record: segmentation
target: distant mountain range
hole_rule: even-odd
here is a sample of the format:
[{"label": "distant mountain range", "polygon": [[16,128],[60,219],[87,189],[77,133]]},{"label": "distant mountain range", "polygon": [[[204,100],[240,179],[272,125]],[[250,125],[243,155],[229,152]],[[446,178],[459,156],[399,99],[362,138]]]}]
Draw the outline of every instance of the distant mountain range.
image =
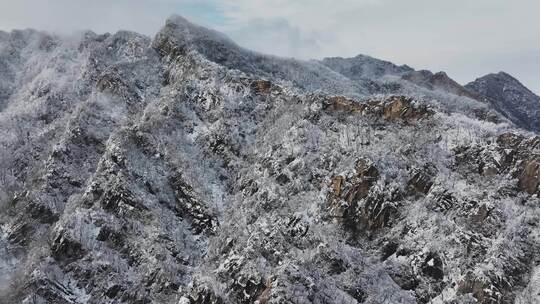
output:
[{"label": "distant mountain range", "polygon": [[489,103],[492,107],[518,126],[529,130],[540,131],[540,97],[536,95],[519,82],[519,81],[508,74],[502,72],[495,74],[490,74],[480,78],[466,85],[465,88],[472,92],[476,93],[479,100]]},{"label": "distant mountain range", "polygon": [[454,81],[444,72],[433,73],[425,70],[417,71],[407,66],[398,66],[386,61],[379,60],[368,56],[360,55],[353,58],[325,58],[321,62],[331,69],[353,80],[379,79],[385,76],[397,76],[416,85],[432,90],[437,90],[460,96],[468,97],[487,104],[519,127],[534,131],[540,131],[540,98],[511,76],[503,72],[484,76],[464,86]]}]

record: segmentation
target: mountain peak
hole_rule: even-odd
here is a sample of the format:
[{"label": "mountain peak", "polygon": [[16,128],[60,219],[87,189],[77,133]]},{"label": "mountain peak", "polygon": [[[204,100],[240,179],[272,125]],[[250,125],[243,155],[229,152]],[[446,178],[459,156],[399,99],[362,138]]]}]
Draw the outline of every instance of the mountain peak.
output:
[{"label": "mountain peak", "polygon": [[238,47],[234,42],[225,35],[219,32],[192,23],[182,16],[177,15],[173,15],[167,19],[163,28],[157,33],[153,44],[155,48],[163,54],[171,55],[170,52],[191,49],[195,49],[202,53],[207,53],[206,49],[212,46],[216,46],[220,45],[229,49],[237,49]]},{"label": "mountain peak", "polygon": [[497,110],[518,126],[532,130],[540,131],[540,101],[540,97],[535,94],[526,87],[514,77],[505,72],[501,72],[489,74],[479,78],[465,86],[467,89],[480,95]]},{"label": "mountain peak", "polygon": [[516,78],[508,73],[503,71],[496,73],[491,73],[476,79],[476,80],[466,85],[467,86],[476,90],[480,89],[479,87],[483,84],[493,86],[496,82],[500,86],[512,86],[517,89],[528,92],[533,95],[536,95],[531,91]]},{"label": "mountain peak", "polygon": [[173,57],[184,55],[190,51],[195,51],[208,60],[230,69],[238,70],[249,75],[255,75],[279,81],[289,82],[301,88],[313,91],[322,90],[333,93],[344,92],[348,95],[362,95],[367,93],[366,85],[357,81],[354,82],[340,74],[336,73],[317,61],[306,61],[289,58],[282,58],[270,55],[266,55],[243,48],[238,45],[223,33],[194,24],[180,16],[174,15],[167,19],[165,26],[159,31],[154,40],[152,46],[162,55]]},{"label": "mountain peak", "polygon": [[503,71],[501,71],[496,74],[496,75],[500,77],[516,80],[516,78],[507,73]]},{"label": "mountain peak", "polygon": [[523,88],[527,88],[524,85],[519,82],[519,80],[513,76],[506,72],[502,71],[495,73],[490,73],[476,79],[474,82],[481,81],[479,82],[486,81],[494,81],[508,83],[513,83],[523,87]]},{"label": "mountain peak", "polygon": [[193,26],[193,23],[192,23],[184,17],[180,15],[176,14],[173,14],[166,19],[166,25],[170,24],[181,25],[188,25]]},{"label": "mountain peak", "polygon": [[166,19],[165,25],[162,31],[168,29],[172,30],[172,33],[186,35],[183,37],[195,41],[195,40],[204,38],[210,40],[216,40],[221,42],[225,42],[236,45],[231,39],[224,34],[220,32],[198,25],[179,15],[173,15]]}]

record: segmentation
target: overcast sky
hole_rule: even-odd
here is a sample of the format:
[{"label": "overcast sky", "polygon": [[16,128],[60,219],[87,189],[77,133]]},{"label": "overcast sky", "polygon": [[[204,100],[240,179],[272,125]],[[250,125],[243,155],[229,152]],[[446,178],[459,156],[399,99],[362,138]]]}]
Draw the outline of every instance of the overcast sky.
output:
[{"label": "overcast sky", "polygon": [[515,76],[536,93],[540,93],[540,1],[535,0],[294,0],[64,0],[0,0],[0,29],[33,28],[66,33],[84,29],[91,29],[97,32],[112,32],[122,28],[152,35],[161,27],[167,17],[173,14],[179,14],[195,22],[224,32],[243,46],[267,53],[300,58],[319,58],[331,56],[352,56],[364,54],[421,69],[436,71],[445,71],[453,78],[463,84],[490,72],[505,71]]}]

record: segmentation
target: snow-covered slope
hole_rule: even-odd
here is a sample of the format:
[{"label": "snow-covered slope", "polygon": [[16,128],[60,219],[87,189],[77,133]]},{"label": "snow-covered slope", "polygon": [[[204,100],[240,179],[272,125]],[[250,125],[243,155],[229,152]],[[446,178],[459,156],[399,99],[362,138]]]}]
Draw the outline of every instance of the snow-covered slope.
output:
[{"label": "snow-covered slope", "polygon": [[367,76],[357,77],[322,62],[276,58],[244,50],[219,33],[192,24],[180,17],[172,17],[153,39],[129,32],[100,35],[88,32],[65,38],[29,30],[0,34],[1,91],[0,132],[0,303],[476,303],[533,303],[538,298],[539,214],[537,197],[540,181],[538,152],[540,140],[534,134],[515,129],[486,104],[448,90],[423,86],[402,78],[370,70]]}]

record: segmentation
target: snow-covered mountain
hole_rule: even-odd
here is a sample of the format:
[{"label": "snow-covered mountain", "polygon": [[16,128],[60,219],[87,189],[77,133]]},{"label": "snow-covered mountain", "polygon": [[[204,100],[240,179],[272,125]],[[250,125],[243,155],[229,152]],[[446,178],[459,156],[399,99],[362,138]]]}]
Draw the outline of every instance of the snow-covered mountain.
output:
[{"label": "snow-covered mountain", "polygon": [[515,78],[504,72],[494,74],[490,74],[480,78],[466,85],[467,89],[480,95],[482,99],[518,126],[527,129],[535,131],[540,131],[540,97],[535,94],[528,89]]},{"label": "snow-covered mountain", "polygon": [[220,33],[194,25],[179,16],[171,17],[154,39],[130,32],[100,35],[90,32],[65,37],[29,30],[0,34],[0,303],[502,303],[536,303],[540,290],[540,214],[538,196],[540,181],[540,139],[535,133],[515,127],[505,110],[477,97],[488,93],[463,87],[442,73],[415,70],[365,56],[306,61],[269,56],[245,50]]}]

